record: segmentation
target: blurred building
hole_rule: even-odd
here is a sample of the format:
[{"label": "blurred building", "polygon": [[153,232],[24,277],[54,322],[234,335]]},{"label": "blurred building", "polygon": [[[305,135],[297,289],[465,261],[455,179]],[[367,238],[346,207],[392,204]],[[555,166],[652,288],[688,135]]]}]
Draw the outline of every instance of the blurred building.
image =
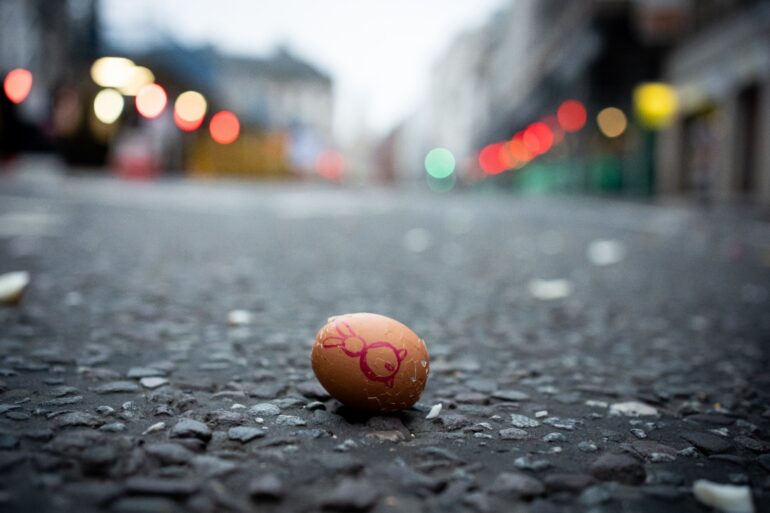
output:
[{"label": "blurred building", "polygon": [[60,1],[38,0],[0,0],[0,76],[4,77],[13,68],[22,68],[30,71],[33,79],[31,92],[22,104],[10,105],[4,95],[0,94],[0,144],[6,152],[29,151],[49,149],[47,137],[47,124],[50,119],[54,94],[61,83],[80,73],[96,52],[98,41],[98,2],[94,0],[74,0]]},{"label": "blurred building", "polygon": [[599,52],[599,37],[591,23],[595,5],[591,2],[572,2],[564,0],[519,0],[511,3],[504,13],[492,20],[488,28],[490,35],[487,76],[489,84],[490,122],[476,134],[475,142],[477,146],[501,138],[507,137],[533,119],[544,114],[563,98],[584,96],[589,88],[585,75],[589,64]]},{"label": "blurred building", "polygon": [[[490,51],[489,81],[490,121],[475,137],[476,148],[522,133],[532,122],[545,121],[552,128],[556,142],[547,154],[535,157],[515,173],[505,173],[496,179],[506,185],[539,191],[556,190],[562,191],[648,193],[654,188],[649,145],[641,128],[631,121],[620,133],[608,137],[597,126],[597,114],[606,108],[618,109],[628,119],[633,119],[632,92],[637,84],[659,79],[662,58],[668,45],[684,31],[687,0],[597,0],[582,2],[521,0],[512,2],[508,10],[489,25],[495,28]],[[570,98],[584,106],[587,116],[584,127],[574,133],[559,134],[558,123],[552,122],[561,104]]]},{"label": "blurred building", "polygon": [[[635,26],[639,2],[621,1],[514,0],[477,31],[459,37],[437,66],[425,107],[409,120],[404,129],[405,133],[430,133],[422,147],[400,148],[402,161],[419,162],[418,153],[425,152],[433,146],[445,146],[456,156],[460,178],[474,179],[479,176],[478,152],[487,144],[509,139],[532,123],[554,116],[561,102],[571,98],[580,100],[594,116],[602,108],[613,105],[629,112],[631,90],[636,83],[653,78],[658,74],[662,43]],[[606,178],[606,153],[623,154],[637,143],[632,132],[609,145],[598,136],[594,125],[588,133],[573,136],[570,143],[556,147],[547,158],[538,158],[536,167],[563,168],[568,161],[572,169],[556,170],[581,188],[593,182],[619,184],[619,178]],[[612,173],[617,176],[622,172],[616,165]],[[511,174],[507,174],[497,180],[508,180]],[[649,178],[641,177],[638,182],[649,182]],[[595,164],[590,158],[599,154]],[[597,174],[593,167],[602,168]]]},{"label": "blurred building", "polygon": [[770,2],[731,2],[701,1],[693,14],[691,33],[677,43],[665,60],[665,80],[675,85],[680,94],[680,113],[670,128],[661,134],[657,168],[658,190],[664,194],[687,194],[708,200],[750,201],[770,206]]},{"label": "blurred building", "polygon": [[[110,168],[126,176],[147,178],[161,173],[187,171],[204,176],[285,177],[309,174],[336,175],[341,157],[334,149],[332,137],[332,82],[328,75],[283,48],[266,57],[237,57],[222,55],[210,47],[193,48],[178,44],[150,21],[131,29],[140,37],[123,38],[105,31],[98,13],[99,0],[0,0],[0,73],[2,77],[15,68],[24,68],[13,76],[33,76],[31,92],[19,100],[0,93],[0,157],[37,149],[58,152],[72,167]],[[191,91],[201,94],[205,101],[203,114],[192,124],[178,118],[175,103],[182,93]],[[145,115],[135,102],[139,89],[153,81],[161,87],[162,104],[159,112]],[[228,137],[223,139],[210,134],[210,122],[217,113],[226,113]],[[101,57],[124,70],[114,68],[98,80],[91,66]],[[129,76],[146,80],[133,89],[125,87]],[[98,95],[110,101],[97,108]]]},{"label": "blurred building", "polygon": [[237,113],[243,128],[238,140],[227,146],[219,145],[207,138],[197,138],[187,166],[196,175],[272,176],[307,175],[318,172],[318,162],[322,155],[334,146],[331,129],[333,109],[332,82],[329,76],[283,48],[279,48],[274,54],[265,58],[251,57],[218,56],[215,60],[216,82],[214,97],[218,106]]},{"label": "blurred building", "polygon": [[487,126],[490,117],[488,90],[493,81],[489,79],[489,67],[486,59],[489,51],[490,40],[486,30],[475,30],[464,33],[453,42],[431,71],[431,79],[425,100],[409,121],[392,134],[390,143],[403,150],[392,158],[395,178],[403,180],[412,177],[422,178],[422,161],[426,153],[436,146],[451,148],[462,168],[475,162],[477,134]]},{"label": "blurred building", "polygon": [[329,76],[291,53],[285,48],[280,48],[272,55],[265,58],[243,57],[223,57],[217,61],[222,100],[244,118],[275,129],[290,130],[294,127],[301,126],[313,131],[320,137],[331,138],[332,98],[332,82]]},{"label": "blurred building", "polygon": [[[451,150],[457,161],[458,181],[471,182],[482,175],[479,156],[489,145],[498,145],[510,158],[509,141],[521,137],[533,123],[546,123],[554,142],[547,152],[503,166],[510,170],[483,181],[519,190],[638,194],[693,192],[715,198],[748,196],[767,203],[769,152],[767,83],[770,46],[768,39],[768,1],[734,0],[593,0],[582,2],[563,0],[513,0],[482,27],[459,37],[435,66],[430,89],[421,107],[387,141],[393,156],[382,160],[418,182],[424,177],[423,160],[431,148],[441,146]],[[639,85],[652,82],[670,83],[680,98],[681,111],[671,127],[647,125],[633,97]],[[576,100],[585,110],[584,125],[568,134],[559,133],[558,108],[566,99]],[[610,128],[599,117],[609,108],[616,124]]]},{"label": "blurred building", "polygon": [[[121,174],[136,177],[153,176],[161,172],[186,172],[199,177],[283,178],[315,173],[318,157],[334,145],[331,134],[332,110],[332,85],[330,77],[283,48],[268,57],[239,57],[223,55],[211,47],[189,48],[161,34],[145,34],[147,42],[139,49],[116,46],[101,49],[102,54],[128,57],[151,70],[157,83],[161,84],[168,97],[168,105],[156,119],[144,119],[132,108],[125,109],[118,120],[108,126],[96,123],[106,134],[110,150],[107,164]],[[183,129],[175,115],[175,100],[188,90],[200,93],[206,100],[206,115],[196,127]],[[225,144],[215,140],[210,133],[210,123],[216,113],[228,112],[237,119],[236,139]],[[91,88],[89,104],[98,89]]]}]

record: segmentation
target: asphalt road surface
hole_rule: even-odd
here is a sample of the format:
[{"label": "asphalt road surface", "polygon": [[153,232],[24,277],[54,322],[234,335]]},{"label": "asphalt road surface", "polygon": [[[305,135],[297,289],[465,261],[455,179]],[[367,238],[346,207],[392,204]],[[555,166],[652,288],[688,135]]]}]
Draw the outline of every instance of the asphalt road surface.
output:
[{"label": "asphalt road surface", "polygon": [[[580,198],[524,198],[498,194],[434,195],[312,186],[172,182],[126,183],[103,178],[0,176],[0,273],[27,269],[33,279],[20,307],[0,307],[0,511],[206,512],[351,510],[380,512],[603,511],[710,511],[692,491],[696,481],[733,485],[740,505],[747,491],[755,511],[770,511],[770,373],[767,366],[770,317],[770,224],[736,211]],[[425,392],[414,409],[391,415],[360,414],[341,407],[315,381],[308,357],[314,334],[332,314],[371,311],[401,320],[426,340],[431,356],[431,373]],[[432,406],[443,404],[437,419],[425,419]]]}]

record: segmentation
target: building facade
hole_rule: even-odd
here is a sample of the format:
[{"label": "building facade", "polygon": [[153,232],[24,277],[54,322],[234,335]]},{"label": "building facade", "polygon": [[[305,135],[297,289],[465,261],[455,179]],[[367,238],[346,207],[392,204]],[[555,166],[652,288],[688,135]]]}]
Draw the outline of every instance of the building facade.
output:
[{"label": "building facade", "polygon": [[733,5],[709,5],[715,2],[704,2],[704,6],[712,8],[701,14],[692,33],[675,46],[666,59],[664,78],[679,90],[680,111],[672,126],[660,134],[657,173],[658,192],[667,195],[687,195],[706,200],[746,202],[770,206],[770,2],[738,2]]},{"label": "building facade", "polygon": [[270,177],[305,176],[317,174],[324,153],[334,147],[332,132],[333,103],[332,82],[329,76],[280,47],[273,55],[266,57],[239,57],[218,55],[212,59],[216,80],[212,92],[213,101],[218,108],[236,112],[241,122],[241,135],[237,141],[224,147],[203,136],[195,139],[187,166],[194,175],[252,177]]}]

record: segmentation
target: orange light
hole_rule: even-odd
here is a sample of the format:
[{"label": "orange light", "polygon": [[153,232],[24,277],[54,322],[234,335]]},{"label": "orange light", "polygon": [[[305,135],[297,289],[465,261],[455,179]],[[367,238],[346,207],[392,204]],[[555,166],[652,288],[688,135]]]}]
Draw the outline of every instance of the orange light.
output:
[{"label": "orange light", "polygon": [[24,101],[28,96],[31,90],[33,80],[32,73],[25,69],[17,68],[10,71],[6,76],[4,82],[4,90],[6,95],[13,103],[18,104]]},{"label": "orange light", "polygon": [[181,118],[175,109],[173,116],[174,121],[176,125],[180,130],[189,132],[197,130],[202,124],[204,119],[203,117],[198,118],[197,120],[191,121],[186,120]]},{"label": "orange light", "polygon": [[523,141],[523,134],[519,133],[509,142],[509,150],[511,154],[516,161],[516,166],[521,167],[534,157]]},{"label": "orange light", "polygon": [[545,153],[549,150],[553,143],[553,136],[549,127],[544,122],[534,122],[524,132],[523,137],[523,141],[525,145],[533,154],[538,155]]},{"label": "orange light", "polygon": [[240,123],[236,115],[228,111],[222,111],[215,114],[210,121],[209,128],[212,139],[219,144],[229,144],[235,141],[238,137],[240,130]]},{"label": "orange light", "polygon": [[560,125],[564,131],[572,133],[581,130],[585,125],[587,117],[586,109],[582,103],[576,100],[567,100],[561,104],[557,112],[557,118]]},{"label": "orange light", "polygon": [[167,102],[167,96],[165,91],[160,85],[153,83],[142,87],[137,94],[135,100],[137,111],[143,116],[150,119],[158,117],[162,113],[166,106]]},{"label": "orange light", "polygon": [[344,158],[338,151],[332,150],[326,150],[320,154],[316,160],[316,168],[319,175],[329,180],[336,181],[341,178],[344,170]]},{"label": "orange light", "polygon": [[203,95],[195,91],[186,91],[178,96],[175,103],[175,114],[184,121],[194,122],[204,117],[207,107],[207,103]]},{"label": "orange light", "polygon": [[523,137],[523,142],[527,149],[533,154],[537,155],[541,153],[540,142],[536,135],[531,132],[531,131],[526,130]]},{"label": "orange light", "polygon": [[499,152],[499,160],[502,165],[505,169],[511,169],[515,167],[518,163],[513,154],[510,150],[510,142],[506,142],[501,145]]},{"label": "orange light", "polygon": [[489,175],[495,175],[501,173],[506,169],[505,164],[501,159],[502,152],[504,151],[504,143],[495,143],[487,146],[482,149],[479,155],[479,164],[483,172]]},{"label": "orange light", "polygon": [[601,110],[597,116],[597,123],[600,131],[608,138],[614,138],[623,134],[627,127],[627,119],[625,113],[621,110],[615,107],[608,107]]}]

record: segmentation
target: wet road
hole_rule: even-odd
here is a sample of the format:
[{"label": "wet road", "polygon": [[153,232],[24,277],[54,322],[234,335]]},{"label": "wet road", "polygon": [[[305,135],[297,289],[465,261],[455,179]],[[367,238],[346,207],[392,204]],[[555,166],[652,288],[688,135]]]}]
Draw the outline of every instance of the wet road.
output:
[{"label": "wet road", "polygon": [[[770,507],[770,377],[767,352],[770,329],[770,224],[736,212],[580,198],[524,198],[487,194],[441,196],[309,186],[187,183],[123,183],[101,178],[10,177],[0,179],[0,271],[29,270],[33,280],[21,308],[0,308],[0,509],[11,511],[455,511],[706,511],[691,492],[696,479],[749,488],[757,512]],[[367,310],[398,318],[425,339],[431,354],[431,377],[417,408],[395,415],[364,415],[342,409],[315,382],[308,357],[314,334],[330,315]],[[444,405],[437,419],[425,420],[429,408]]]}]

